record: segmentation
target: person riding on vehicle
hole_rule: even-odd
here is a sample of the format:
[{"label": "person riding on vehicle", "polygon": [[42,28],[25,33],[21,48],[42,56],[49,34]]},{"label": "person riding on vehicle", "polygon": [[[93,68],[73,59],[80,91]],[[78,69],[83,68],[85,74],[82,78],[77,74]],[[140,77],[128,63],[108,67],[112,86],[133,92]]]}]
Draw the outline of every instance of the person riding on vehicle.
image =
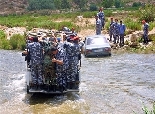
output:
[{"label": "person riding on vehicle", "polygon": [[53,55],[52,62],[53,63],[57,64],[56,65],[56,72],[58,85],[60,89],[61,92],[65,90],[66,90],[66,81],[65,70],[65,66],[64,62],[66,61],[65,58],[66,60],[65,55],[65,53],[63,49],[61,48],[58,49],[56,46],[51,46],[51,51]]},{"label": "person riding on vehicle", "polygon": [[33,89],[40,89],[43,84],[42,69],[43,53],[42,47],[40,43],[38,41],[38,37],[33,37],[33,42],[28,44],[28,47],[27,47],[29,51],[30,55],[31,68],[30,71],[31,69],[32,81]]}]

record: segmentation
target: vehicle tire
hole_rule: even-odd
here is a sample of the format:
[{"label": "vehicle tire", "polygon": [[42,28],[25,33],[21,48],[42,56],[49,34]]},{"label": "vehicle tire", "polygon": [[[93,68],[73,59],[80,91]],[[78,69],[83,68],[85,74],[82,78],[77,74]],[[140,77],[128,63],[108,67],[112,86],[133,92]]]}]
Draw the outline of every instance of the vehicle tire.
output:
[{"label": "vehicle tire", "polygon": [[84,56],[87,57],[87,56],[84,52]]},{"label": "vehicle tire", "polygon": [[79,87],[80,83],[78,84],[76,84],[76,89],[79,90]]},{"label": "vehicle tire", "polygon": [[27,84],[27,94],[29,94],[29,90],[30,88]]}]

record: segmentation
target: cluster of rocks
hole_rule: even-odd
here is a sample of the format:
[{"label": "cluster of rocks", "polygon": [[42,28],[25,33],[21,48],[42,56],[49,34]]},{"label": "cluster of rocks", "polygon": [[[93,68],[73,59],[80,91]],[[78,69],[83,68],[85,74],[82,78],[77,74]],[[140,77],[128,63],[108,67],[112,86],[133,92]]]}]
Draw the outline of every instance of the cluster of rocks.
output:
[{"label": "cluster of rocks", "polygon": [[1,26],[0,24],[0,30],[4,31],[6,35],[6,38],[9,40],[11,36],[13,36],[15,34],[19,34],[24,35],[26,31],[26,28],[24,27],[14,27],[10,28],[5,26]]},{"label": "cluster of rocks", "polygon": [[[35,28],[30,31],[27,32],[25,27],[17,27],[9,28],[4,26],[0,26],[0,30],[2,30],[6,33],[7,39],[10,39],[11,36],[15,34],[19,34],[24,35],[26,33],[30,34],[30,33],[34,35],[40,35],[40,32],[42,36],[47,36],[51,35],[50,33],[54,31],[54,33],[57,33],[56,30],[51,30],[45,29]],[[147,45],[143,45],[143,43],[139,43],[140,40],[142,40],[143,31],[135,31],[130,34],[125,36],[125,45],[122,47],[118,45],[120,44],[113,44],[111,41],[110,44],[112,48],[113,49],[117,49],[121,47],[122,48],[136,48],[141,46],[145,46]],[[153,39],[155,36],[155,28],[154,28],[150,31],[149,32],[149,36],[148,36],[150,41],[152,41],[152,37]],[[105,34],[108,39],[109,37],[110,36],[106,33],[102,33]],[[149,42],[149,44],[146,46],[150,45],[152,45],[152,42]],[[63,37],[62,35],[59,37]]]},{"label": "cluster of rocks", "polygon": [[64,31],[51,30],[47,29],[34,28],[30,31],[26,32],[27,38],[31,38],[35,36],[37,36],[39,39],[39,41],[42,41],[45,37],[47,40],[52,39],[54,40],[56,38],[60,40],[62,39],[60,38],[63,38],[65,34]]},{"label": "cluster of rocks", "polygon": [[56,35],[56,33],[59,33],[55,30],[44,29],[36,28],[31,29],[33,30],[27,31],[25,27],[15,27],[9,28],[5,26],[0,26],[0,30],[4,31],[5,35],[6,33],[6,37],[9,41],[11,37],[16,34],[24,35],[25,33],[28,37],[28,35],[42,37],[47,36],[51,36],[54,32],[55,34],[53,35]]}]

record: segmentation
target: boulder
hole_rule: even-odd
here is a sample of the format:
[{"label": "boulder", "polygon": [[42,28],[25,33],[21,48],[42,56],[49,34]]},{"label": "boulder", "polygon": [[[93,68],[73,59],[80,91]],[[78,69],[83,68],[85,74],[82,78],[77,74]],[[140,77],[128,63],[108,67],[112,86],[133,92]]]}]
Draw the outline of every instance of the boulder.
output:
[{"label": "boulder", "polygon": [[83,16],[77,16],[77,20],[80,22],[84,21],[83,20]]},{"label": "boulder", "polygon": [[112,49],[116,49],[118,45],[116,44],[110,43],[110,45]]},{"label": "boulder", "polygon": [[130,41],[133,42],[137,41],[137,39],[138,37],[136,33],[132,33],[130,36]]},{"label": "boulder", "polygon": [[155,40],[155,26],[149,33],[148,37],[150,41]]},{"label": "boulder", "polygon": [[138,42],[132,42],[128,45],[132,48],[137,48],[139,46]]}]

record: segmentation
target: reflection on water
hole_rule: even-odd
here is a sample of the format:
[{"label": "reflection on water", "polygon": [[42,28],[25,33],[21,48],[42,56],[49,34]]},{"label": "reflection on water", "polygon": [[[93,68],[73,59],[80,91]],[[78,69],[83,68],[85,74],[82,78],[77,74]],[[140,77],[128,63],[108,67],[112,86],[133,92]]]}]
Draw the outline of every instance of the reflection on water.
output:
[{"label": "reflection on water", "polygon": [[147,106],[151,108],[153,100],[155,102],[155,76],[154,78],[155,70],[155,54],[126,54],[128,53],[120,54],[114,54],[110,57],[98,58],[82,58],[81,78],[80,91],[79,93],[73,93],[61,95],[52,95],[38,94],[28,95],[26,92],[26,82],[25,78],[26,70],[26,63],[21,55],[21,52],[0,50],[0,113],[7,114],[9,113],[14,114],[62,114],[130,114],[134,111],[139,114],[143,112],[142,109],[143,103]]}]

